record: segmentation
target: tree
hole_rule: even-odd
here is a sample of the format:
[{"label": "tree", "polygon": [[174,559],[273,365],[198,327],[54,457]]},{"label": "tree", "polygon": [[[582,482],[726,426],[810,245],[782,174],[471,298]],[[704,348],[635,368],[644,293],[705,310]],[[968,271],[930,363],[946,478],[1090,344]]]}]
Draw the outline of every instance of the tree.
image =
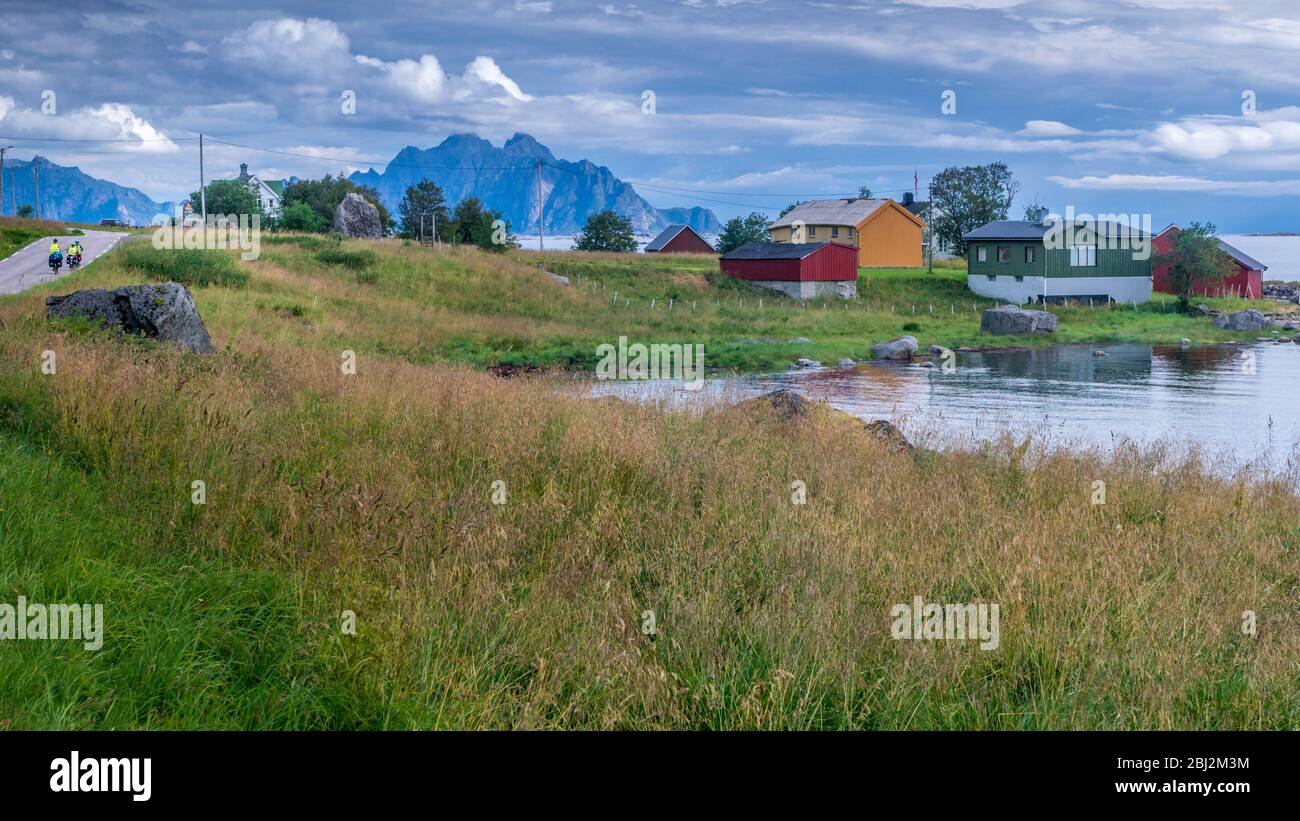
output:
[{"label": "tree", "polygon": [[472,244],[484,250],[500,252],[517,247],[518,243],[510,232],[510,226],[503,219],[499,212],[486,209],[477,197],[469,197],[458,204],[450,220],[449,236],[453,242],[460,244]]},{"label": "tree", "polygon": [[324,231],[327,227],[313,209],[304,202],[296,201],[282,206],[278,227],[283,230],[292,231],[315,232]]},{"label": "tree", "polygon": [[391,233],[392,220],[378,192],[370,186],[357,185],[342,175],[334,177],[327,175],[319,180],[300,180],[285,187],[281,208],[295,202],[305,202],[317,215],[321,231],[327,230],[333,225],[334,213],[348,193],[358,193],[378,209],[383,234]]},{"label": "tree", "polygon": [[16,215],[23,218],[30,218],[34,216],[35,210],[33,204],[25,203],[18,207]]},{"label": "tree", "polygon": [[787,206],[781,211],[779,216],[784,216],[792,211],[796,208],[804,203],[804,201],[797,201],[792,203]]},{"label": "tree", "polygon": [[[237,179],[215,180],[207,184],[204,189],[206,196],[206,211],[208,215],[263,215],[263,210],[256,193],[250,185]],[[202,214],[205,203],[198,190],[190,194],[190,203],[196,214]]]},{"label": "tree", "polygon": [[961,236],[991,221],[1007,219],[1007,215],[1020,186],[1005,163],[997,162],[986,165],[948,168],[934,177],[931,186],[934,220],[933,232],[940,241],[964,256],[965,246]]},{"label": "tree", "polygon": [[719,254],[725,254],[749,242],[767,242],[771,240],[769,229],[769,221],[763,213],[753,212],[746,217],[742,218],[733,218],[726,223],[716,245],[716,249]]},{"label": "tree", "polygon": [[1171,282],[1179,299],[1180,306],[1185,310],[1195,286],[1212,285],[1221,281],[1232,272],[1232,259],[1219,247],[1215,224],[1193,222],[1190,226],[1175,233],[1169,251],[1155,256],[1153,266],[1165,265]]},{"label": "tree", "polygon": [[859,188],[858,197],[868,199],[872,197],[872,193],[870,188],[866,186],[862,186]]},{"label": "tree", "polygon": [[1036,221],[1042,213],[1046,211],[1045,207],[1041,205],[1037,198],[1024,207],[1024,219],[1027,221]]},{"label": "tree", "polygon": [[[452,239],[452,229],[442,189],[431,180],[425,179],[407,188],[399,207],[401,219],[401,237],[416,238],[434,227],[438,238],[448,240]],[[432,227],[429,223],[432,215]]]},{"label": "tree", "polygon": [[576,239],[573,246],[574,250],[587,251],[633,252],[639,247],[633,233],[631,220],[611,210],[606,210],[588,216],[584,227]]}]

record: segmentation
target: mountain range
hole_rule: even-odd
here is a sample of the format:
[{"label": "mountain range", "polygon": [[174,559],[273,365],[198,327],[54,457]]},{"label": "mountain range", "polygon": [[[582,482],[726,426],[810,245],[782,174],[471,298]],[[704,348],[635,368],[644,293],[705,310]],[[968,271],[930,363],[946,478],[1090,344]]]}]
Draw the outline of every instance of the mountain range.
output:
[{"label": "mountain range", "polygon": [[[407,187],[428,178],[442,187],[449,208],[470,196],[479,198],[487,208],[500,212],[515,233],[537,233],[539,162],[545,232],[554,235],[574,234],[582,228],[589,215],[608,209],[630,218],[635,233],[651,236],[671,224],[687,224],[702,234],[719,234],[722,226],[712,211],[702,207],[655,208],[609,169],[584,160],[573,162],[556,159],[549,149],[527,134],[517,133],[499,148],[474,134],[454,134],[429,150],[409,146],[398,152],[382,174],[373,168],[350,175],[352,181],[374,187],[395,217]],[[18,206],[35,203],[34,161],[40,164],[40,215],[48,219],[95,223],[110,217],[135,225],[148,225],[158,213],[175,214],[176,203],[155,201],[139,190],[90,176],[76,167],[59,165],[40,156],[29,161],[5,159],[3,194],[0,215],[14,215]]]},{"label": "mountain range", "polygon": [[409,146],[399,151],[381,174],[374,169],[351,174],[351,181],[374,187],[394,215],[407,187],[428,178],[441,187],[450,208],[470,195],[479,198],[487,208],[500,212],[515,233],[537,233],[540,169],[544,230],[550,234],[572,234],[580,231],[589,215],[609,209],[629,218],[636,234],[654,234],[671,224],[688,224],[701,234],[717,234],[722,226],[709,208],[691,207],[660,209],[649,204],[632,186],[616,177],[608,168],[583,160],[575,162],[556,159],[550,150],[528,134],[517,133],[499,148],[474,134],[452,134],[436,147],[425,149]]},{"label": "mountain range", "polygon": [[3,169],[3,200],[0,204],[0,215],[11,216],[24,204],[35,205],[36,179],[32,166],[33,162],[39,163],[40,215],[46,219],[96,223],[103,219],[116,218],[133,225],[148,225],[157,213],[173,214],[175,205],[169,202],[156,202],[139,190],[90,176],[76,167],[62,166],[36,155],[31,161],[5,159]]}]

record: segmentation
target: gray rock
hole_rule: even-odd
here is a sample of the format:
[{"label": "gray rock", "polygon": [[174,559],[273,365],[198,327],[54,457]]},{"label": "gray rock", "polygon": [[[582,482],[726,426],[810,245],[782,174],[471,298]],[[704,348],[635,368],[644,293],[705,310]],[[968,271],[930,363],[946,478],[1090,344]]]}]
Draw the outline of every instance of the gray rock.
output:
[{"label": "gray rock", "polygon": [[788,389],[779,389],[739,403],[738,407],[760,409],[764,412],[771,412],[782,421],[789,421],[806,418],[811,410],[813,404],[800,395]]},{"label": "gray rock", "polygon": [[1044,333],[1055,333],[1058,327],[1058,317],[1050,312],[1037,310],[1026,310],[1014,305],[1004,305],[996,308],[984,310],[979,331],[996,335],[1008,335],[1025,336]]},{"label": "gray rock", "polygon": [[162,284],[129,285],[110,291],[99,289],[78,291],[67,295],[47,297],[47,320],[80,315],[107,327],[116,327],[126,334],[142,334],[199,353],[210,353],[214,350],[208,333],[197,311],[190,292],[180,283],[169,282]]},{"label": "gray rock", "polygon": [[1204,316],[1207,316],[1212,312],[1208,305],[1201,303],[1196,306],[1195,310]]},{"label": "gray rock", "polygon": [[348,193],[334,213],[333,229],[347,237],[378,239],[383,235],[378,209],[365,200],[359,193]]},{"label": "gray rock", "polygon": [[917,340],[914,336],[902,336],[872,346],[873,357],[878,360],[899,360],[910,359],[920,346]]},{"label": "gray rock", "polygon": [[808,369],[819,368],[823,366],[819,361],[808,358],[800,357],[790,365],[790,370]]},{"label": "gray rock", "polygon": [[1092,352],[1092,356],[1097,357],[1105,357],[1109,355],[1107,352],[1100,350],[1095,350]]},{"label": "gray rock", "polygon": [[1229,314],[1216,316],[1212,321],[1215,326],[1224,329],[1235,331],[1260,331],[1271,324],[1270,319],[1257,310],[1250,309]]},{"label": "gray rock", "polygon": [[903,452],[910,452],[914,450],[914,446],[909,442],[897,426],[886,420],[874,420],[868,423],[864,423],[864,427],[873,435],[882,441],[893,450]]},{"label": "gray rock", "polygon": [[570,285],[570,281],[568,277],[544,270],[541,272],[552,281],[558,284],[567,286]]},{"label": "gray rock", "polygon": [[849,358],[843,358],[838,361],[837,366],[841,368],[851,368],[855,367],[856,363],[853,359]]},{"label": "gray rock", "polygon": [[810,343],[812,340],[806,337],[799,336],[791,339],[790,342],[795,344]]}]

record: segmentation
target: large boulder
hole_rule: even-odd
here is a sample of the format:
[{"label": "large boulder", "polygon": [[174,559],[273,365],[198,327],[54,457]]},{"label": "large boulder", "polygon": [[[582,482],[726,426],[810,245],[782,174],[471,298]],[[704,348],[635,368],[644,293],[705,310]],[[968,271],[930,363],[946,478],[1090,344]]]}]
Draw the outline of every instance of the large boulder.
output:
[{"label": "large boulder", "polygon": [[919,346],[917,339],[911,336],[902,336],[872,346],[872,353],[875,360],[900,360],[911,359]]},{"label": "large boulder", "polygon": [[984,311],[981,320],[980,331],[996,335],[1026,336],[1045,333],[1055,333],[1058,327],[1058,317],[1050,312],[1038,310],[1029,310],[1008,304]]},{"label": "large boulder", "polygon": [[82,316],[106,327],[115,327],[124,333],[145,335],[197,353],[210,353],[214,351],[208,332],[199,315],[190,292],[182,284],[170,282],[162,284],[149,284],[125,286],[111,291],[100,289],[78,291],[67,295],[47,297],[47,319]]},{"label": "large boulder", "polygon": [[1271,324],[1270,318],[1255,309],[1250,309],[1225,315],[1221,314],[1212,320],[1215,326],[1224,329],[1235,331],[1260,331]]},{"label": "large boulder", "polygon": [[382,228],[378,209],[356,193],[348,193],[335,211],[333,222],[333,230],[347,237],[377,239],[382,236]]}]

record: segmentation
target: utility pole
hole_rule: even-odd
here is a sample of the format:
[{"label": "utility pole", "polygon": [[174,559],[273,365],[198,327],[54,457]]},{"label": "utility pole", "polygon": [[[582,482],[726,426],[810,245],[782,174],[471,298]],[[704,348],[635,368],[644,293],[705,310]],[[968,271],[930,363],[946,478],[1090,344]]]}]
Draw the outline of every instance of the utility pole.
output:
[{"label": "utility pole", "polygon": [[39,157],[34,157],[32,162],[35,182],[35,208],[37,220],[41,218],[40,196],[39,189]]},{"label": "utility pole", "polygon": [[203,135],[201,132],[199,136],[200,159],[200,192],[202,219],[205,227],[207,224],[205,181],[204,170],[204,140]]},{"label": "utility pole", "polygon": [[927,244],[928,272],[933,274],[933,242],[934,238],[933,217],[933,202],[932,183],[927,185]]},{"label": "utility pole", "polygon": [[539,221],[538,225],[539,231],[539,251],[544,250],[544,244],[543,240],[544,230],[544,223],[543,219],[544,215],[544,205],[542,179],[542,163],[540,157],[537,161],[537,174],[539,217]]},{"label": "utility pole", "polygon": [[0,216],[3,216],[3,192],[4,178],[4,152],[15,147],[11,145],[9,146],[0,146]]}]

